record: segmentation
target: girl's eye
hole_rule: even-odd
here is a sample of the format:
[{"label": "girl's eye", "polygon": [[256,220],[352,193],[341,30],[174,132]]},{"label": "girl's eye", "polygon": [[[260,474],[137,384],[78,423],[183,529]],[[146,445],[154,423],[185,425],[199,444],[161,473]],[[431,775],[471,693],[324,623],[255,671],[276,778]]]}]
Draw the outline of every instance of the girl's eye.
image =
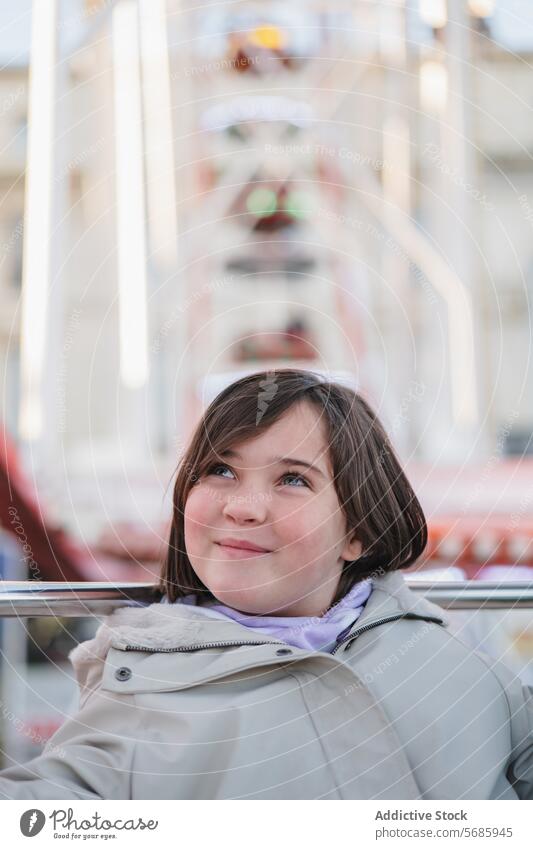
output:
[{"label": "girl's eye", "polygon": [[212,474],[218,476],[222,476],[216,474],[218,470],[223,469],[228,470],[230,471],[228,466],[221,464],[217,464],[219,465],[214,465],[210,467],[207,471],[207,474]]},{"label": "girl's eye", "polygon": [[294,478],[298,480],[303,483],[304,486],[309,487],[309,485],[306,479],[302,476],[300,474],[287,472],[289,473],[284,474],[282,479],[290,478]]}]

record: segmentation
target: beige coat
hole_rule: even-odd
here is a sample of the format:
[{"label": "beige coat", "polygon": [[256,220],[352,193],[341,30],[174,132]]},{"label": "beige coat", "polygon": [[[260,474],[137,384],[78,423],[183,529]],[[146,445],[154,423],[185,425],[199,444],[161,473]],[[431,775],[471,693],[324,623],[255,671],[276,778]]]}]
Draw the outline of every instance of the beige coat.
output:
[{"label": "beige coat", "polygon": [[99,629],[95,638],[78,646],[70,655],[80,686],[80,711],[58,730],[38,759],[0,772],[0,797],[18,799],[493,799],[533,798],[533,695],[506,668],[473,651],[453,634],[441,610],[406,588],[402,574],[394,573],[375,579],[373,593],[346,640],[331,654],[292,648],[278,640],[264,638],[237,623],[209,618],[190,605],[157,605],[117,609]]}]

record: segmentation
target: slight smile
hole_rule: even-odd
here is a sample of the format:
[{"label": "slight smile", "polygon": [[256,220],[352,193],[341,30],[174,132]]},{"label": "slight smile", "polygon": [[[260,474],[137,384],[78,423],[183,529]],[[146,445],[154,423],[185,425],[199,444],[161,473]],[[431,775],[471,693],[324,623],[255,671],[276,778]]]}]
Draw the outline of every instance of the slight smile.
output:
[{"label": "slight smile", "polygon": [[249,547],[244,547],[248,544],[231,543],[215,542],[216,545],[231,558],[242,559],[248,559],[254,557],[263,556],[271,553],[269,550]]}]

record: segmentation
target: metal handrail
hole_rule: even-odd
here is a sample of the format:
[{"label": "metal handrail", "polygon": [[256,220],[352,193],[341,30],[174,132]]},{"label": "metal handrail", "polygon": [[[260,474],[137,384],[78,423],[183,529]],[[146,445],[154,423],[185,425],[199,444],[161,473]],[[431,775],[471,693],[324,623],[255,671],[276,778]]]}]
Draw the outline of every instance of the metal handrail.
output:
[{"label": "metal handrail", "polygon": [[[40,617],[45,616],[74,617],[90,617],[95,614],[106,615],[118,607],[145,605],[158,600],[157,585],[149,583],[71,582],[0,581],[0,618],[11,617]],[[407,578],[406,583],[411,589],[444,608],[459,610],[484,608],[488,609],[533,608],[533,582],[520,581],[512,582],[471,581],[433,582]]]},{"label": "metal handrail", "polygon": [[94,614],[107,615],[117,608],[127,606],[146,605],[155,599],[156,585],[149,583],[71,582],[4,581],[0,581],[0,618],[13,617],[44,617],[48,616],[73,617],[89,617]]}]

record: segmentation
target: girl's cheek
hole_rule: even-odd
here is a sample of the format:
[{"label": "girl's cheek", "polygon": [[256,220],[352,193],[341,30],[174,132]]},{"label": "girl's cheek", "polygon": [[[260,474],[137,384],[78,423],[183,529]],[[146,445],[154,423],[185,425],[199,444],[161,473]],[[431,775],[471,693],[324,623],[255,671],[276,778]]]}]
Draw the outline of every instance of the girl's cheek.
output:
[{"label": "girl's cheek", "polygon": [[203,524],[213,512],[213,501],[208,494],[198,488],[194,488],[190,493],[185,504],[184,513],[185,522],[190,522]]},{"label": "girl's cheek", "polygon": [[293,512],[289,512],[287,515],[274,517],[278,536],[284,540],[286,544],[296,543],[300,546],[305,547],[308,543],[310,536],[312,536],[312,524],[310,527],[304,522]]}]

